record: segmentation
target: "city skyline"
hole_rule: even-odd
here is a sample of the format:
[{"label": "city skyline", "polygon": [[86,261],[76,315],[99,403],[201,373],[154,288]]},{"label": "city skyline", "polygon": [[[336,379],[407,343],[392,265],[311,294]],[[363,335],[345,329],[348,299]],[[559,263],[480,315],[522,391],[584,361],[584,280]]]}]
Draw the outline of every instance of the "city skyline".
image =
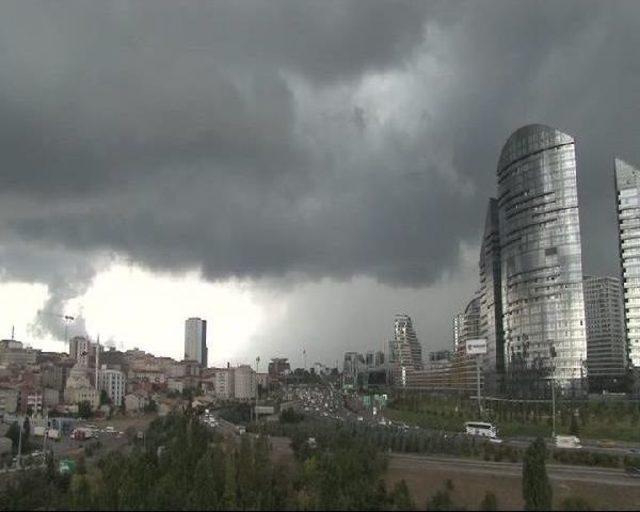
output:
[{"label": "city skyline", "polygon": [[[63,350],[64,322],[55,316],[37,316],[37,311],[78,317],[68,330],[180,357],[183,319],[193,315],[214,319],[212,339],[235,338],[213,357],[217,364],[282,354],[301,361],[300,338],[311,360],[339,360],[348,342],[355,351],[381,346],[391,335],[387,318],[406,310],[427,351],[450,346],[450,320],[476,290],[478,260],[487,198],[494,196],[496,165],[501,145],[516,128],[534,122],[556,127],[576,139],[584,274],[618,276],[615,198],[610,169],[614,156],[638,166],[638,115],[637,4],[620,2],[612,8],[595,3],[514,4],[449,2],[429,4],[419,2],[314,5],[292,11],[278,1],[250,12],[232,4],[183,10],[169,2],[156,2],[146,10],[133,4],[37,6],[7,3],[0,24],[8,52],[0,56],[7,78],[0,87],[2,159],[0,331],[36,345]],[[176,28],[168,35],[151,19],[165,18]],[[343,337],[356,318],[360,327],[354,339]]]}]

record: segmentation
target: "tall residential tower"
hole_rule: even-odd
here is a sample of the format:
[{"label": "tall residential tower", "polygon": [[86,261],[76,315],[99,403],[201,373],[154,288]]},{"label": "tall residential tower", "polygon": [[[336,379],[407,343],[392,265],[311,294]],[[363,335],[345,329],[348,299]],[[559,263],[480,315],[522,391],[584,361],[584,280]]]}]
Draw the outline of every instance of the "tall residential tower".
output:
[{"label": "tall residential tower", "polygon": [[620,258],[624,296],[624,311],[626,326],[626,334],[628,361],[632,368],[640,369],[640,170],[619,159],[614,160],[616,187]]},{"label": "tall residential tower", "polygon": [[403,367],[419,370],[423,369],[422,352],[422,348],[418,340],[413,326],[411,317],[405,314],[399,314],[395,316],[394,327],[394,338],[391,343],[391,362]]}]

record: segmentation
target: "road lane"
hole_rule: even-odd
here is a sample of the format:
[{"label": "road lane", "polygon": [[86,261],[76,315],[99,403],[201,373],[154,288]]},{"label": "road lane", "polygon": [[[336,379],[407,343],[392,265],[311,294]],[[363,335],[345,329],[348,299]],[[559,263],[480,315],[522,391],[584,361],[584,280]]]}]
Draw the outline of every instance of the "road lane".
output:
[{"label": "road lane", "polygon": [[[522,463],[483,461],[449,457],[438,457],[391,453],[389,460],[390,465],[397,469],[409,469],[413,470],[420,469],[435,469],[482,474],[513,476],[522,476]],[[552,480],[567,481],[580,481],[590,483],[607,484],[636,487],[640,487],[640,479],[630,477],[621,469],[547,464],[547,469],[549,476]]]}]

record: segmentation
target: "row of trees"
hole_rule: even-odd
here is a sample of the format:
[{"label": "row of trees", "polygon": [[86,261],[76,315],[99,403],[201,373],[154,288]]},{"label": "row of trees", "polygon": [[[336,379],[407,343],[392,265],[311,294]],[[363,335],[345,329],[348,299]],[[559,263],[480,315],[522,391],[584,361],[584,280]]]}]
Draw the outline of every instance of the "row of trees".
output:
[{"label": "row of trees", "polygon": [[[587,434],[596,437],[601,435],[633,441],[640,441],[640,403],[632,401],[578,401],[565,400],[557,402],[556,414],[558,431],[575,435]],[[417,393],[409,393],[392,401],[389,405],[390,414],[394,418],[417,423],[423,426],[447,430],[460,430],[464,421],[477,417],[477,402],[461,397],[432,395],[424,396]],[[506,435],[519,434],[534,435],[550,435],[552,423],[551,402],[505,401],[485,401],[483,419],[496,423]]]},{"label": "row of trees", "polygon": [[[318,422],[275,423],[261,426],[288,433],[296,460],[291,464],[273,464],[270,443],[265,435],[242,435],[239,442],[224,438],[188,415],[173,415],[155,420],[148,429],[144,444],[133,444],[130,454],[111,452],[92,467],[81,463],[74,478],[58,475],[50,458],[45,470],[28,472],[17,477],[0,496],[0,510],[48,509],[55,510],[130,510],[134,509],[173,510],[415,510],[416,506],[405,481],[401,480],[388,490],[385,480],[387,456],[380,448],[380,432],[357,425],[350,427]],[[551,510],[553,495],[546,469],[548,454],[543,440],[539,438],[524,452],[522,490],[527,510]],[[460,504],[455,503],[452,482],[446,482],[426,503],[427,510],[461,510]],[[497,510],[497,497],[488,491],[479,505],[480,510]],[[588,504],[578,498],[572,498],[562,505],[564,509],[589,510]]]},{"label": "row of trees", "polygon": [[[294,424],[286,422],[276,423],[253,424],[248,427],[250,431],[295,439],[306,439],[310,437],[321,439],[334,436],[337,430],[346,429],[357,437],[368,440],[381,450],[403,453],[442,454],[463,457],[479,458],[489,461],[499,461],[515,462],[522,461],[524,453],[522,449],[504,444],[499,445],[462,434],[450,434],[440,431],[432,431],[394,428],[360,423],[353,424],[343,427],[335,423],[305,420]],[[546,457],[559,463],[607,467],[640,466],[640,457],[627,455],[623,456],[614,454],[594,453],[584,450],[565,450],[553,449],[546,452]]]},{"label": "row of trees", "polygon": [[57,475],[52,460],[46,470],[39,470],[19,475],[0,496],[0,510],[40,509],[71,510],[231,510],[235,509],[274,510],[360,510],[403,509],[410,501],[406,484],[401,483],[388,492],[383,480],[387,459],[368,439],[361,439],[344,429],[319,440],[318,450],[306,453],[301,449],[308,439],[297,438],[295,464],[273,464],[271,456],[271,449],[267,436],[243,435],[239,442],[223,438],[189,415],[172,415],[154,421],[148,429],[144,445],[132,444],[130,454],[112,452],[92,466],[84,465],[71,479]]},{"label": "row of trees", "polygon": [[[604,421],[627,422],[633,425],[640,425],[640,404],[636,401],[586,401],[558,400],[556,407],[558,418],[561,424],[566,426],[570,424],[571,418],[575,415],[579,418],[582,426],[586,426],[592,421]],[[392,408],[417,412],[422,412],[437,416],[452,418],[463,418],[475,415],[477,411],[477,402],[462,396],[456,397],[441,395],[424,395],[418,392],[414,392],[396,398],[388,405]],[[486,401],[485,409],[494,419],[502,421],[542,422],[551,416],[551,399],[545,402],[509,401]]]}]

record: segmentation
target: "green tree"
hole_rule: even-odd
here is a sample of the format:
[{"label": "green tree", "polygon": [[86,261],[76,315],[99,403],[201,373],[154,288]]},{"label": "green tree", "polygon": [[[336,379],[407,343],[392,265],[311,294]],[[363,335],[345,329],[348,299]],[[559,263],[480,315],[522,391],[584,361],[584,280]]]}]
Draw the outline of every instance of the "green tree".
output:
[{"label": "green tree", "polygon": [[594,510],[587,501],[580,497],[574,496],[563,499],[561,507],[561,510],[568,511],[590,511]]},{"label": "green tree", "polygon": [[82,418],[90,418],[92,415],[92,409],[91,405],[89,401],[83,401],[78,404],[78,416]]},{"label": "green tree", "polygon": [[31,431],[30,420],[29,416],[25,416],[23,423],[22,442],[23,450],[28,450],[29,444],[29,439]]},{"label": "green tree", "polygon": [[491,491],[486,491],[483,499],[480,504],[480,511],[494,511],[498,510],[497,503],[497,499],[495,494]]},{"label": "green tree", "polygon": [[241,435],[240,447],[238,457],[238,466],[237,488],[239,496],[238,502],[239,508],[244,509],[254,508],[255,498],[254,492],[255,488],[253,450],[249,434]]},{"label": "green tree", "polygon": [[547,474],[545,462],[546,456],[546,448],[544,440],[539,437],[526,450],[523,461],[523,467],[522,490],[526,510],[550,510],[552,505],[552,488]]},{"label": "green tree", "polygon": [[460,508],[455,506],[452,501],[450,494],[446,489],[442,489],[437,491],[428,501],[426,507],[427,511],[448,511],[459,510]]},{"label": "green tree", "polygon": [[236,472],[236,468],[233,453],[228,453],[225,459],[225,478],[223,500],[222,506],[226,510],[232,510],[236,508],[237,500]]},{"label": "green tree", "polygon": [[390,500],[393,510],[404,511],[408,511],[415,510],[415,505],[411,497],[406,481],[403,479],[395,484],[390,496]]},{"label": "green tree", "polygon": [[12,443],[13,453],[17,453],[19,442],[20,432],[20,428],[17,422],[13,422],[10,426],[5,436],[11,439]]},{"label": "green tree", "polygon": [[100,405],[106,405],[110,403],[110,399],[106,390],[102,389],[100,393]]},{"label": "green tree", "polygon": [[86,465],[85,456],[81,453],[77,461],[77,474],[80,475],[85,475],[86,473]]},{"label": "green tree", "polygon": [[74,483],[72,497],[73,509],[78,510],[90,510],[92,507],[92,498],[91,489],[88,480],[84,475],[80,475]]},{"label": "green tree", "polygon": [[578,436],[580,432],[577,415],[573,414],[571,418],[570,427],[569,431],[571,435]]},{"label": "green tree", "polygon": [[152,399],[151,398],[146,406],[145,404],[144,409],[143,409],[145,413],[153,413],[157,412],[158,408],[157,403]]}]

